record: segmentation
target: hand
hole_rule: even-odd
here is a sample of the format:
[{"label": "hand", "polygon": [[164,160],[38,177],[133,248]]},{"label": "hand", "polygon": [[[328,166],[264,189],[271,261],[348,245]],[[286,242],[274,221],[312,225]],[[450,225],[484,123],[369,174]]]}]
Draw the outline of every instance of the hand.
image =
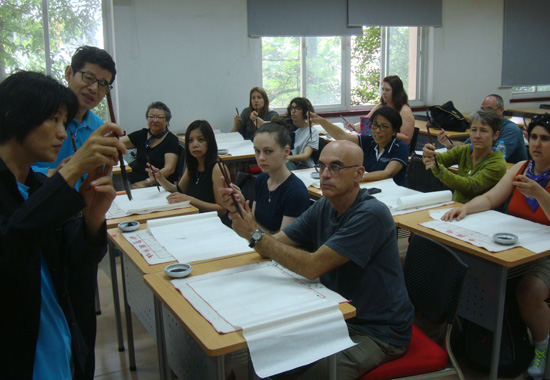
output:
[{"label": "hand", "polygon": [[131,185],[131,189],[136,189],[149,187],[151,185],[145,180],[143,181],[136,182],[132,184]]},{"label": "hand", "polygon": [[253,122],[254,121],[258,118],[258,113],[257,111],[253,111],[252,113],[251,111],[250,118]]},{"label": "hand", "polygon": [[437,136],[438,140],[439,143],[444,146],[448,149],[450,149],[452,148],[452,144],[450,142],[450,137],[448,133],[443,129],[441,129]]},{"label": "hand", "polygon": [[444,221],[451,222],[455,217],[458,221],[466,217],[467,213],[463,206],[458,208],[454,208],[446,212],[440,219]]},{"label": "hand", "polygon": [[192,199],[191,198],[191,197],[185,194],[179,193],[180,192],[176,192],[169,194],[166,198],[169,204],[184,202]]},{"label": "hand", "polygon": [[322,124],[325,120],[324,118],[313,112],[308,112],[308,115],[309,119],[312,123],[313,124]]},{"label": "hand", "polygon": [[105,214],[110,207],[112,202],[116,196],[116,192],[113,186],[111,175],[112,166],[108,165],[100,166],[89,173],[84,182],[80,186],[79,191],[86,203],[86,206],[83,210],[83,214],[88,224],[93,221],[102,223],[105,218]]},{"label": "hand", "polygon": [[252,233],[254,231],[258,228],[256,224],[249,205],[249,201],[245,201],[244,207],[241,207],[242,217],[236,212],[230,212],[229,217],[232,221],[232,227],[235,232],[241,237],[249,241]]},{"label": "hand", "polygon": [[524,175],[517,175],[512,183],[523,195],[533,198],[537,199],[545,190],[536,182],[528,178]]},{"label": "hand", "polygon": [[223,175],[221,178],[223,187],[219,187],[219,192],[222,199],[222,206],[226,209],[231,213],[237,213],[237,210],[233,202],[231,195],[232,194],[237,202],[242,206],[244,206],[245,200],[243,195],[238,186],[234,185],[235,184],[230,184],[230,188],[227,184]]},{"label": "hand", "polygon": [[352,132],[357,132],[357,131],[354,124],[349,122],[350,121],[345,121],[344,124],[345,128]]},{"label": "hand", "polygon": [[162,173],[160,169],[159,169],[154,166],[147,163],[145,169],[148,174],[150,179],[154,184],[155,180],[163,179],[165,178]]},{"label": "hand", "polygon": [[242,119],[241,119],[240,115],[236,115],[234,118],[234,124],[237,125],[241,122]]},{"label": "hand", "polygon": [[62,160],[56,168],[52,168],[48,169],[47,174],[48,177],[51,177],[65,165],[72,157],[73,156],[68,156]]},{"label": "hand", "polygon": [[436,153],[437,154],[435,150],[435,146],[432,144],[427,143],[427,144],[424,145],[423,150],[423,157],[435,157]]}]

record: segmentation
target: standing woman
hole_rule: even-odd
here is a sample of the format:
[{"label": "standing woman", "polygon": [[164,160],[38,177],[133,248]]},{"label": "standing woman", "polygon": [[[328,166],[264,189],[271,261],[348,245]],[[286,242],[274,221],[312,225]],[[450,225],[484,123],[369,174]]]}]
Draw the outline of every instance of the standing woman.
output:
[{"label": "standing woman", "polygon": [[176,169],[179,151],[179,142],[177,137],[168,130],[168,127],[172,116],[170,110],[164,103],[158,101],[150,104],[147,109],[145,116],[148,124],[148,128],[144,128],[121,138],[127,149],[137,149],[137,155],[135,161],[129,165],[132,167],[132,172],[128,173],[128,177],[133,188],[140,188],[154,185],[154,181],[151,181],[146,170],[148,162],[161,170],[163,177],[173,184],[177,179]]},{"label": "standing woman", "polygon": [[320,124],[329,134],[337,140],[347,140],[358,144],[362,149],[364,153],[363,165],[365,170],[362,180],[364,182],[377,181],[389,178],[393,178],[394,182],[400,186],[407,186],[407,181],[406,177],[408,162],[408,145],[401,141],[398,137],[402,122],[401,116],[395,109],[388,107],[380,107],[373,113],[372,120],[372,135],[358,135],[348,133],[325,119],[314,114],[311,114],[312,122]]},{"label": "standing woman", "polygon": [[290,170],[312,168],[315,164],[312,157],[312,153],[319,148],[319,135],[317,129],[309,128],[309,114],[313,112],[313,107],[307,98],[298,97],[291,100],[287,108],[287,117],[286,121],[291,125],[291,154],[288,158],[289,162],[288,166]]},{"label": "standing woman", "polygon": [[[550,114],[545,114],[534,117],[528,128],[530,161],[521,161],[514,165],[492,189],[458,208],[454,208],[443,215],[442,219],[446,221],[460,220],[470,214],[497,208],[509,201],[507,211],[511,215],[550,226]],[[536,379],[542,379],[544,374],[550,327],[550,309],[548,305],[550,298],[550,258],[546,257],[537,262],[522,278],[516,290],[516,296],[522,317],[531,333],[535,352],[534,358],[527,370],[526,377]]]},{"label": "standing woman", "polygon": [[[444,153],[436,154],[434,144],[425,144],[423,151],[423,160],[427,170],[431,170],[436,177],[453,191],[453,201],[465,203],[484,193],[497,184],[507,171],[507,165],[501,152],[493,152],[492,147],[494,143],[498,138],[501,124],[501,120],[494,110],[487,110],[479,110],[470,115],[470,135],[471,143],[458,146]],[[454,173],[447,168],[458,164],[458,173]]]},{"label": "standing woman", "polygon": [[269,100],[266,91],[260,87],[253,87],[250,92],[249,102],[249,106],[242,111],[241,114],[234,117],[234,125],[231,132],[238,132],[247,140],[253,140],[255,134],[257,129],[266,122],[271,120],[274,117],[278,115],[276,111],[269,109]]},{"label": "standing woman", "polygon": [[149,171],[150,180],[153,184],[155,177],[165,190],[172,193],[167,198],[169,203],[175,203],[188,201],[202,212],[217,211],[219,216],[225,213],[218,190],[222,184],[221,179],[222,174],[216,162],[218,149],[214,133],[210,124],[204,120],[196,120],[188,126],[185,136],[185,155],[186,169],[179,183],[175,185],[168,181],[163,175],[162,171],[154,166]]},{"label": "standing woman", "polygon": [[[75,94],[51,78],[39,73],[21,71],[5,79],[0,85],[0,256],[2,264],[0,268],[0,303],[2,307],[0,314],[0,371],[2,378],[17,379],[72,379],[75,370],[83,367],[88,350],[76,321],[67,284],[69,275],[95,267],[105,254],[107,244],[105,214],[115,196],[111,178],[111,169],[118,159],[117,149],[125,153],[126,149],[120,141],[112,136],[124,134],[118,126],[107,123],[98,128],[64,165],[50,179],[30,168],[34,162],[54,162],[67,136],[67,121],[73,119],[79,107]],[[73,187],[84,174],[89,174],[76,192]],[[81,212],[82,217],[74,217]]]},{"label": "standing woman", "polygon": [[[415,126],[414,116],[410,107],[408,104],[408,96],[404,89],[403,83],[399,77],[400,76],[393,75],[387,76],[382,80],[380,103],[371,110],[367,116],[371,121],[374,114],[380,107],[385,106],[392,108],[398,111],[402,119],[402,125],[400,131],[397,135],[397,138],[407,144],[409,144],[414,132],[414,124]],[[346,122],[346,126],[350,129],[356,130],[358,132],[362,132],[360,123],[354,124]]]}]

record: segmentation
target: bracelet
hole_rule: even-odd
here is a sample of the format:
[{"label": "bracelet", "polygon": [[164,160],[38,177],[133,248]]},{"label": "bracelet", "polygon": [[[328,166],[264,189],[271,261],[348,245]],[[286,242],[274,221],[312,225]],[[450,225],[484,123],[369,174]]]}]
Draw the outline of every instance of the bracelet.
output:
[{"label": "bracelet", "polygon": [[146,182],[150,185],[152,184],[152,182],[150,178],[148,178],[150,177],[146,178]]}]

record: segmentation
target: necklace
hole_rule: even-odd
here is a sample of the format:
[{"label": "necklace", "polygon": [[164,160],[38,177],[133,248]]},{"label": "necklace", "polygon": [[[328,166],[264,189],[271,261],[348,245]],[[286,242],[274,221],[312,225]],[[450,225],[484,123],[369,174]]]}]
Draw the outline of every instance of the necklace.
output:
[{"label": "necklace", "polygon": [[268,188],[268,203],[271,203],[271,199],[273,194],[277,191],[279,187],[278,186],[275,190],[271,191],[270,192]]},{"label": "necklace", "polygon": [[197,170],[197,175],[196,184],[198,185],[201,179],[203,173],[202,172],[198,172]]}]

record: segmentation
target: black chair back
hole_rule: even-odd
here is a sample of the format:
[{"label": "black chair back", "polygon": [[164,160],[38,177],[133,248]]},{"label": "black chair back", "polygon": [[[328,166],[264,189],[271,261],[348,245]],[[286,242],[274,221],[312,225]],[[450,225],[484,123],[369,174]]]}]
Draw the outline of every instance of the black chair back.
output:
[{"label": "black chair back", "polygon": [[409,156],[411,156],[415,151],[419,133],[419,129],[418,127],[414,127],[414,132],[409,144]]},{"label": "black chair back", "polygon": [[185,163],[185,147],[184,145],[180,143],[179,146],[180,147],[178,155],[178,161],[176,166],[177,182],[175,183],[179,183],[179,181],[183,175],[185,171],[186,164]]},{"label": "black chair back", "polygon": [[449,247],[430,239],[417,234],[413,234],[409,243],[404,269],[405,282],[412,303],[417,311],[421,313],[432,322],[452,324],[456,314],[464,280],[468,267]]}]

